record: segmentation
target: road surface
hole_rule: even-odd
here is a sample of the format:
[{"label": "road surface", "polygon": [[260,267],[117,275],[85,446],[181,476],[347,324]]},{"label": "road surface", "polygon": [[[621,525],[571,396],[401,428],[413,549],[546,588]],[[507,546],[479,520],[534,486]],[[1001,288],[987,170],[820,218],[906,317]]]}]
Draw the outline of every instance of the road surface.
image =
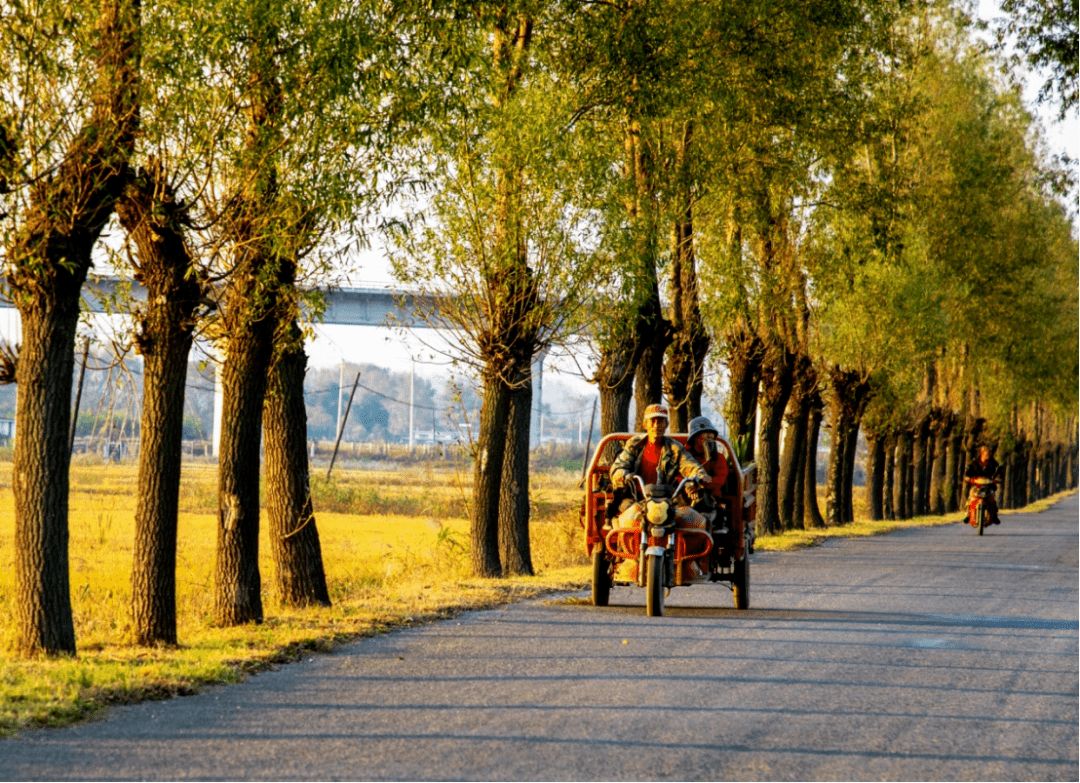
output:
[{"label": "road surface", "polygon": [[586,605],[583,593],[523,603],[385,635],[192,697],[115,709],[106,720],[62,730],[41,730],[0,742],[0,779],[110,779],[799,780],[1078,780],[1078,501],[1074,495],[1041,515],[1010,515],[980,539],[970,527],[958,524],[827,544],[807,551],[753,555],[751,610],[737,613],[724,585],[675,589],[663,618],[644,617],[644,590],[619,588],[605,610]]}]

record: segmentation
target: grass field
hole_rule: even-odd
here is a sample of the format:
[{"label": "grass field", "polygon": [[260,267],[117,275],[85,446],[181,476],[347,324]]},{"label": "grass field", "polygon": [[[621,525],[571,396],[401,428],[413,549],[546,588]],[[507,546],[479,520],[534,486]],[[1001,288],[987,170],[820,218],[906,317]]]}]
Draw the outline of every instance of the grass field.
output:
[{"label": "grass field", "polygon": [[[181,493],[177,570],[179,648],[145,649],[130,644],[129,610],[136,471],[135,465],[72,465],[69,557],[72,601],[79,655],[74,658],[23,660],[13,657],[14,520],[10,462],[0,462],[0,737],[22,728],[65,724],[97,714],[107,705],[194,692],[206,684],[236,681],[251,672],[367,635],[548,592],[587,586],[589,572],[577,516],[581,498],[574,473],[556,468],[534,475],[531,482],[534,577],[493,580],[470,579],[468,553],[468,475],[451,467],[338,471],[330,483],[313,477],[312,491],[333,607],[300,611],[284,610],[268,591],[273,566],[265,539],[260,543],[266,622],[234,628],[217,628],[211,623],[216,503],[216,470],[208,465],[185,465]],[[875,535],[902,526],[949,523],[955,519],[935,517],[888,523],[862,522],[840,528],[759,538],[758,549],[785,549],[808,546],[834,535]]]}]

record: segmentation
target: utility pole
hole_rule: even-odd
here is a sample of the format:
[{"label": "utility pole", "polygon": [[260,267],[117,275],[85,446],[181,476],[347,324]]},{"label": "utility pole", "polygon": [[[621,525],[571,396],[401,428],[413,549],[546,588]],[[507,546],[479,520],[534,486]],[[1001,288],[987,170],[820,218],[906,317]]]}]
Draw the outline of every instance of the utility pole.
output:
[{"label": "utility pole", "polygon": [[414,432],[415,410],[414,396],[415,388],[415,362],[413,362],[411,370],[410,383],[409,418],[409,451],[411,455],[414,450]]},{"label": "utility pole", "polygon": [[340,431],[342,424],[342,395],[344,380],[345,361],[342,357],[339,374],[339,386],[337,398],[337,417],[336,421],[337,425],[336,429]]}]

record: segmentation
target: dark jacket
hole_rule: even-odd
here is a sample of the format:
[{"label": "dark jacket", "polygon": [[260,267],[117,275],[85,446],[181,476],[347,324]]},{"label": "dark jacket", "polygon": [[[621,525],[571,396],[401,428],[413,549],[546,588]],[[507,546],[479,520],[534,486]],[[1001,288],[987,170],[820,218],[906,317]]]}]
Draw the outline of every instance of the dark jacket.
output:
[{"label": "dark jacket", "polygon": [[1001,467],[992,456],[984,466],[976,456],[968,465],[965,471],[965,477],[970,478],[977,478],[998,479],[1001,471]]}]

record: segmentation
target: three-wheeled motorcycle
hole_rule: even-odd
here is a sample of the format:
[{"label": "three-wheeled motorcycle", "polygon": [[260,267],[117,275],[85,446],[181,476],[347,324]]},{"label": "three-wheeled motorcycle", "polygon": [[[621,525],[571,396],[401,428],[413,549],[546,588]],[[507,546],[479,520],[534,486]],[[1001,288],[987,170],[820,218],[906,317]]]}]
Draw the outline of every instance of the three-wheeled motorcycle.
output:
[{"label": "three-wheeled motorcycle", "polygon": [[[631,482],[635,504],[623,511],[614,505],[616,495],[609,475],[610,464],[633,433],[613,433],[602,438],[587,466],[584,478],[585,496],[580,515],[587,549],[592,559],[592,603],[597,606],[608,606],[612,585],[635,585],[646,589],[646,611],[649,616],[663,615],[665,598],[671,588],[709,582],[729,583],[737,610],[750,608],[750,555],[753,551],[754,521],[756,513],[756,465],[741,465],[730,444],[724,438],[716,438],[730,469],[719,497],[714,497],[715,511],[708,514],[708,523],[701,528],[678,527],[675,523],[675,506],[684,488]],[[667,435],[685,445],[688,436],[683,432]]]}]

